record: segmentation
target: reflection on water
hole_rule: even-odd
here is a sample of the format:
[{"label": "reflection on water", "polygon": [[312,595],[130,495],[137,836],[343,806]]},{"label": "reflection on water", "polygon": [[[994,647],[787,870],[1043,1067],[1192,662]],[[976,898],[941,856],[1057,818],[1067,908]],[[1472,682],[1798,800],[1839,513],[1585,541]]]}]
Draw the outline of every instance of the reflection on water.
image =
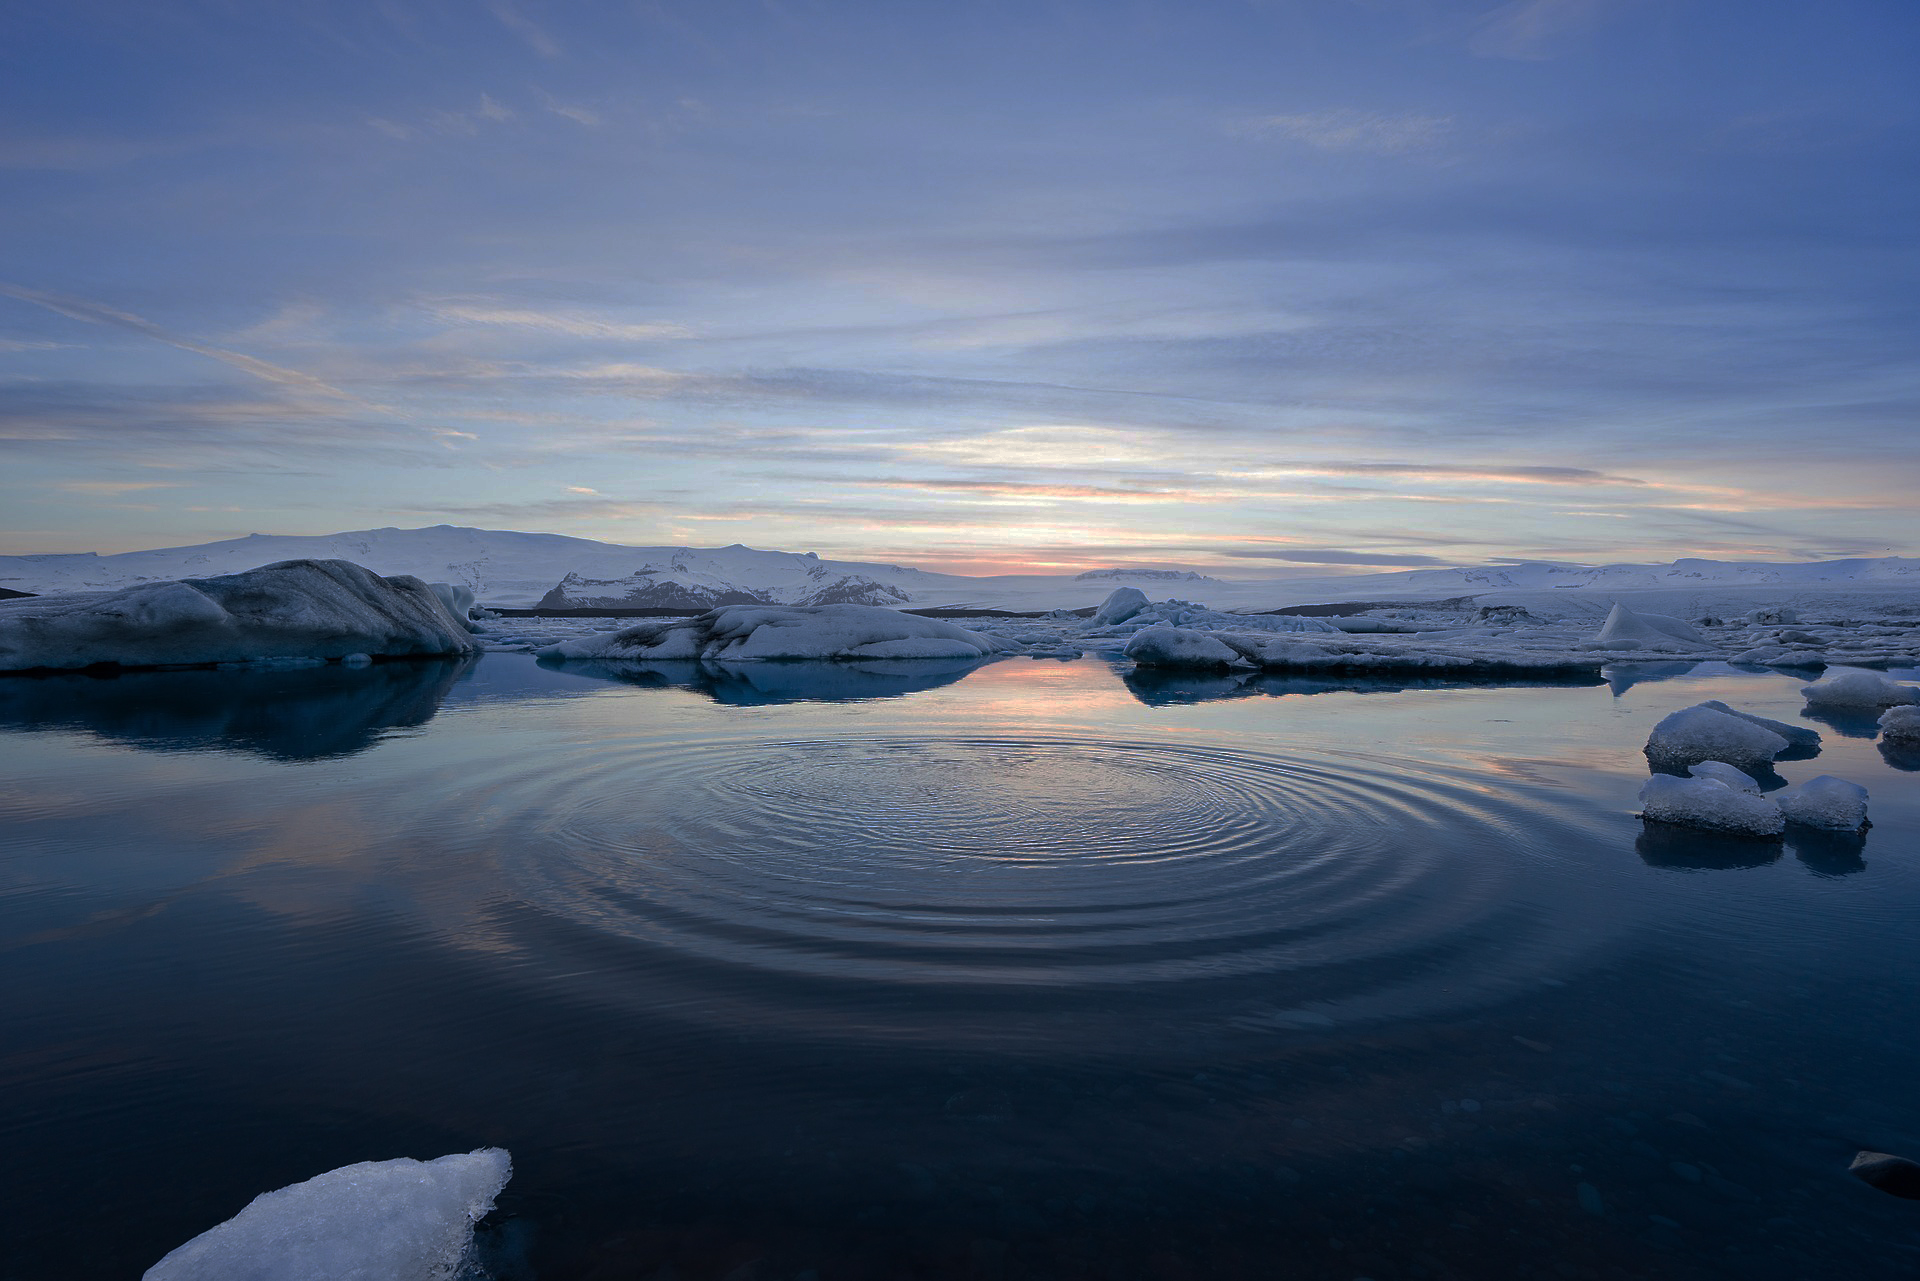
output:
[{"label": "reflection on water", "polygon": [[1581,688],[1604,684],[1601,677],[1575,673],[1538,679],[1515,679],[1503,676],[1472,678],[1439,678],[1373,677],[1345,675],[1322,677],[1260,672],[1185,672],[1175,669],[1131,668],[1121,676],[1128,690],[1148,706],[1170,706],[1234,698],[1303,696],[1333,693],[1402,693],[1419,690]]},{"label": "reflection on water", "polygon": [[374,745],[386,730],[424,725],[433,717],[452,686],[478,661],[468,660],[407,660],[356,668],[335,665],[287,670],[201,670],[0,676],[0,728],[19,730],[81,730],[105,741],[155,751],[242,751],[282,760],[314,760],[353,754]]},{"label": "reflection on water", "polygon": [[1892,768],[1904,772],[1920,772],[1920,744],[1890,743],[1882,739],[1877,745],[1878,751],[1885,763]]},{"label": "reflection on water", "polygon": [[1614,688],[1129,676],[1108,663],[547,667],[498,653],[460,664],[0,682],[0,1127],[9,1279],[127,1277],[262,1192],[356,1160],[508,1146],[517,1172],[486,1235],[523,1259],[497,1281],[1229,1278],[1866,1278],[1902,1275],[1917,1239],[1910,1206],[1844,1176],[1855,1147],[1920,1154],[1920,1111],[1910,1081],[1920,1035],[1896,984],[1920,965],[1920,782],[1861,739],[1830,740],[1819,767],[1873,791],[1872,840],[1793,828],[1782,843],[1719,839],[1635,819],[1647,730],[1667,712],[1714,697],[1781,720],[1798,717],[1797,680],[1697,670]]},{"label": "reflection on water", "polygon": [[729,663],[700,660],[638,662],[611,660],[541,660],[541,664],[570,673],[646,688],[683,688],[705,695],[716,702],[736,706],[757,706],[809,701],[834,702],[899,697],[952,684],[992,659],[916,659],[867,662],[771,662]]},{"label": "reflection on water", "polygon": [[1879,736],[1878,721],[1883,709],[1849,709],[1826,707],[1816,708],[1810,707],[1803,712],[1804,718],[1828,727],[1848,738],[1873,739]]},{"label": "reflection on water", "polygon": [[1643,819],[1643,829],[1635,841],[1635,849],[1643,861],[1651,867],[1681,870],[1728,870],[1763,867],[1779,861],[1783,853],[1781,840],[1707,831],[1667,823],[1652,819]]},{"label": "reflection on water", "polygon": [[1640,663],[1610,663],[1605,670],[1605,677],[1610,690],[1616,696],[1623,695],[1639,684],[1673,679],[1691,674],[1702,665],[1698,660]]},{"label": "reflection on water", "polygon": [[1866,871],[1864,854],[1867,838],[1865,832],[1846,832],[1817,829],[1794,824],[1787,828],[1785,843],[1810,870],[1825,876],[1844,876]]}]

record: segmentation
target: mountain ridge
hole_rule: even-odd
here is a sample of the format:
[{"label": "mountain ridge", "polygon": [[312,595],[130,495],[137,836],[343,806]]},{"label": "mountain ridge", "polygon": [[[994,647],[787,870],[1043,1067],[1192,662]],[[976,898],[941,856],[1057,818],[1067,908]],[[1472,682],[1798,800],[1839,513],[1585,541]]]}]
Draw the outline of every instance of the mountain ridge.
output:
[{"label": "mountain ridge", "polygon": [[1181,566],[1086,571],[1076,575],[963,576],[884,562],[827,560],[815,554],[756,549],[737,544],[715,548],[627,545],[558,534],[441,525],[410,529],[390,527],[313,536],[256,534],[199,545],[108,554],[89,552],[0,556],[0,588],[39,594],[110,589],[151,581],[234,573],[283,559],[349,559],[381,574],[409,574],[468,587],[485,603],[529,606],[557,593],[570,604],[600,603],[702,607],[728,602],[901,604],[1050,608],[1094,604],[1114,587],[1132,582],[1161,592],[1199,589],[1216,608],[1262,609],[1306,602],[1520,592],[1591,592],[1752,587],[1813,588],[1920,587],[1920,558],[1857,558],[1812,562],[1744,562],[1683,558],[1667,564],[1584,565],[1542,561],[1308,578],[1214,579]]}]

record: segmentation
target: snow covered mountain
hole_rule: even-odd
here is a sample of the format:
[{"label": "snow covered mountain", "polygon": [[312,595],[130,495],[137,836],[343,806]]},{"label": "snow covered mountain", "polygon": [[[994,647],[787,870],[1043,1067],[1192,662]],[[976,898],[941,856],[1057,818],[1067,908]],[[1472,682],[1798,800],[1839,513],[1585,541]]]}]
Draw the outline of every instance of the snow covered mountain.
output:
[{"label": "snow covered mountain", "polygon": [[1495,601],[1512,597],[1539,614],[1543,602],[1556,613],[1604,612],[1610,598],[1702,593],[1703,607],[1723,608],[1717,597],[1735,589],[1763,595],[1903,591],[1920,596],[1920,559],[1891,557],[1796,564],[1683,559],[1667,565],[1586,566],[1546,562],[1307,578],[1215,579],[1181,568],[1099,569],[1076,575],[961,576],[884,563],[825,560],[811,553],[764,551],[737,545],[713,549],[622,545],[552,534],[440,526],[407,530],[391,528],[314,536],[256,535],[204,545],[125,553],[0,556],[0,589],[43,594],[117,588],[142,582],[233,573],[294,558],[348,559],[384,575],[404,573],[470,587],[483,603],[703,607],[735,601],[793,604],[845,603],[1041,610],[1095,605],[1117,585],[1136,584],[1154,596],[1188,596],[1218,609],[1259,610],[1304,603],[1349,600],[1425,600],[1468,595]]},{"label": "snow covered mountain", "polygon": [[[380,529],[319,536],[260,535],[195,546],[107,555],[88,553],[0,557],[0,587],[41,594],[114,588],[143,582],[230,573],[293,558],[346,559],[385,575],[406,574],[468,586],[483,603],[531,605],[553,590],[572,592],[589,583],[622,596],[646,579],[662,587],[669,577],[681,580],[693,604],[707,603],[734,589],[753,601],[823,593],[842,580],[870,585],[878,603],[898,603],[928,593],[938,597],[940,584],[973,582],[896,565],[822,560],[813,554],[761,551],[738,545],[714,549],[626,546],[560,535],[441,526],[420,529]],[[657,600],[621,603],[665,604],[668,590]],[[883,588],[899,593],[882,602]]]},{"label": "snow covered mountain", "polygon": [[1410,571],[1390,576],[1418,593],[1502,590],[1635,589],[1774,585],[1793,587],[1815,587],[1845,585],[1897,586],[1904,583],[1920,586],[1920,558],[1885,557],[1801,563],[1738,562],[1685,558],[1663,565],[1618,564],[1590,566],[1548,562],[1528,562],[1511,565]]}]

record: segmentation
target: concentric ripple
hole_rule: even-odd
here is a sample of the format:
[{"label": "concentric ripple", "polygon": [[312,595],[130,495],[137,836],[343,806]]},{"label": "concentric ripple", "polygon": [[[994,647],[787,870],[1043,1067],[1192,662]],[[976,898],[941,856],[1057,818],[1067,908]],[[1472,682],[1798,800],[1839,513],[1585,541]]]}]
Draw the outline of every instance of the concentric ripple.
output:
[{"label": "concentric ripple", "polygon": [[634,739],[601,744],[556,769],[487,780],[486,848],[524,901],[552,917],[626,944],[781,977],[869,983],[1077,989],[1287,974],[1314,979],[1280,998],[1280,1015],[1294,1002],[1342,1000],[1421,976],[1515,971],[1554,931],[1529,915],[1520,883],[1564,824],[1478,783],[1400,761],[1325,753],[1276,754],[1195,742],[1131,742],[1082,737],[884,737],[819,739]]}]

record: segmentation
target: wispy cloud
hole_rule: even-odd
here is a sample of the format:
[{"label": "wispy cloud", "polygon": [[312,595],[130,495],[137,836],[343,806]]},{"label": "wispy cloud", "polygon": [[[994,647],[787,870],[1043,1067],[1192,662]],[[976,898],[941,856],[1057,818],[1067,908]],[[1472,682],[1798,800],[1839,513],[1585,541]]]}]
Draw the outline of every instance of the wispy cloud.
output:
[{"label": "wispy cloud", "polygon": [[1239,559],[1276,560],[1285,562],[1383,567],[1436,566],[1452,565],[1456,562],[1417,553],[1368,553],[1329,548],[1301,548],[1222,549],[1214,553]]},{"label": "wispy cloud", "polygon": [[546,58],[559,58],[563,51],[559,42],[544,29],[522,14],[510,0],[490,0],[488,7],[496,19],[508,30],[525,42],[533,51]]},{"label": "wispy cloud", "polygon": [[123,329],[175,348],[217,360],[259,379],[294,390],[304,391],[346,401],[356,401],[360,398],[311,375],[268,362],[252,356],[175,334],[144,318],[100,303],[31,289],[0,280],[0,296],[11,297],[84,322]]},{"label": "wispy cloud", "polygon": [[157,489],[180,487],[176,482],[152,481],[131,482],[127,481],[72,481],[59,484],[55,487],[63,492],[94,497],[118,497],[126,494]]},{"label": "wispy cloud", "polygon": [[[422,304],[429,313],[442,320],[465,324],[507,327],[547,332],[581,338],[644,341],[686,337],[690,331],[684,326],[667,322],[641,322],[619,321],[585,312],[571,311],[549,311],[482,300],[441,300]],[[633,367],[623,367],[629,374]]]},{"label": "wispy cloud", "polygon": [[[1480,22],[1467,47],[1475,56],[1535,61],[1554,58],[1565,38],[1595,22],[1609,0],[1513,0],[1500,6]],[[1620,0],[1610,0],[1617,8]]]},{"label": "wispy cloud", "polygon": [[1324,151],[1362,152],[1389,155],[1434,150],[1448,141],[1454,126],[1453,117],[1412,113],[1389,113],[1348,109],[1331,109],[1305,113],[1244,117],[1229,123],[1230,132],[1253,137],[1284,137]]}]

